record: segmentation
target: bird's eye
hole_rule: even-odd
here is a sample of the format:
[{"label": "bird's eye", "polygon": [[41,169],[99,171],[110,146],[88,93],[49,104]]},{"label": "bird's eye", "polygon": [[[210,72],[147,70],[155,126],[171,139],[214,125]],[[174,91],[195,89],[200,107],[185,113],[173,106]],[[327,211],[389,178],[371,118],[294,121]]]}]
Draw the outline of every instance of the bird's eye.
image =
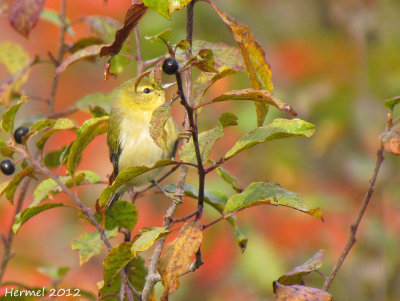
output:
[{"label": "bird's eye", "polygon": [[146,94],[150,94],[151,90],[152,89],[146,88],[142,91]]}]

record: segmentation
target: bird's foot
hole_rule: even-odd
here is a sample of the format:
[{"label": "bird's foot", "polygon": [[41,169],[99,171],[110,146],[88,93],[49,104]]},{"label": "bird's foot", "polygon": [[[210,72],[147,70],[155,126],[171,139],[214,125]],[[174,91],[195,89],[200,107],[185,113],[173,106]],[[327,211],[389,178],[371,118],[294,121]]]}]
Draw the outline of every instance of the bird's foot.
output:
[{"label": "bird's foot", "polygon": [[192,135],[192,130],[189,129],[189,130],[184,129],[182,130],[178,133],[178,139],[184,139],[189,140]]},{"label": "bird's foot", "polygon": [[152,181],[155,186],[160,189],[161,193],[162,191],[164,195],[171,200],[176,204],[178,205],[182,203],[183,203],[183,194],[175,193],[171,193],[167,192],[164,188],[159,185],[156,180],[154,180]]}]

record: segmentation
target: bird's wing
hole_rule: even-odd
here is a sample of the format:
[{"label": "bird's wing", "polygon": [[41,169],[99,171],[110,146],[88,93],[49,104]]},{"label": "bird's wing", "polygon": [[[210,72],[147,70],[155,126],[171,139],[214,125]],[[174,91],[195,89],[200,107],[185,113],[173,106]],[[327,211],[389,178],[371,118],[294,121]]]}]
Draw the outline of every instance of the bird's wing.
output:
[{"label": "bird's wing", "polygon": [[118,174],[119,159],[121,152],[120,139],[119,141],[120,133],[120,125],[121,119],[116,112],[111,112],[109,121],[108,126],[107,141],[109,148],[110,160],[113,165],[113,173],[110,178],[110,182],[113,182]]}]

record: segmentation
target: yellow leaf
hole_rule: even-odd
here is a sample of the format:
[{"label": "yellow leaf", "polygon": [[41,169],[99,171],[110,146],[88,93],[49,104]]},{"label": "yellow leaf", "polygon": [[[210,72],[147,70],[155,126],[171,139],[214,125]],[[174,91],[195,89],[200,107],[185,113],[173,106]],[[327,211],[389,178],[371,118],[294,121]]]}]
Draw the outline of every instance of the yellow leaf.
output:
[{"label": "yellow leaf", "polygon": [[192,256],[197,252],[200,247],[202,239],[202,225],[200,221],[191,221],[183,226],[177,238],[166,246],[164,254],[161,258],[158,265],[158,270],[162,278],[162,282],[164,287],[164,294],[161,300],[167,300],[167,296],[177,290],[180,284],[179,281],[179,277],[188,271],[190,266]]}]

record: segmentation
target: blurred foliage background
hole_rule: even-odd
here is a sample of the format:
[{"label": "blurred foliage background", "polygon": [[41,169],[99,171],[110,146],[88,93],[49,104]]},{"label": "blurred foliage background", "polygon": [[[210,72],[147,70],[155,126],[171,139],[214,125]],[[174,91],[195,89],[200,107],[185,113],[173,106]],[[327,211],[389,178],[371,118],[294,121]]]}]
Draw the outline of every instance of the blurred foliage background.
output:
[{"label": "blurred foliage background", "polygon": [[[349,227],[358,210],[374,166],[379,134],[384,130],[387,111],[382,104],[384,100],[400,94],[400,2],[393,0],[307,0],[299,1],[247,0],[214,0],[221,9],[250,27],[264,49],[272,70],[276,96],[294,107],[300,118],[315,124],[317,129],[315,136],[310,139],[289,139],[261,145],[239,155],[223,165],[246,185],[250,182],[269,179],[277,182],[289,190],[302,194],[310,207],[321,207],[326,223],[287,208],[259,207],[247,210],[238,215],[239,225],[250,240],[244,255],[236,244],[229,224],[222,222],[206,231],[202,250],[205,263],[200,270],[185,277],[178,292],[171,296],[171,300],[273,300],[272,281],[310,257],[318,249],[324,249],[326,256],[322,271],[328,274],[344,246],[349,232]],[[400,160],[387,153],[373,199],[358,234],[358,240],[334,282],[331,291],[336,300],[400,300],[400,172]],[[38,271],[41,266],[67,266],[71,268],[59,288],[78,287],[97,292],[96,282],[102,278],[102,256],[97,256],[80,267],[77,252],[71,251],[71,242],[87,229],[74,210],[67,208],[46,212],[46,217],[33,218],[17,235],[13,247],[15,253],[3,280],[19,280],[31,286],[49,285],[49,278]],[[125,80],[135,76],[136,65],[132,63],[117,77],[105,82],[103,74],[104,60],[94,62],[82,61],[73,65],[61,75],[55,111],[63,111],[87,94],[110,91]],[[229,102],[204,109],[199,118],[201,131],[215,126],[220,112],[231,111],[239,117],[239,126],[227,129],[225,136],[217,145],[212,157],[218,159],[242,134],[256,127],[255,109],[251,103]],[[121,20],[131,1],[68,0],[67,14],[73,25],[75,37],[67,36],[68,43],[90,34],[89,27],[79,20],[81,16],[104,15]],[[45,59],[48,51],[55,52],[59,30],[57,26],[40,20],[28,39],[17,34],[9,25],[5,15],[0,20],[0,41],[11,40],[20,44],[33,56],[38,54]],[[167,28],[172,28],[171,41],[176,42],[185,37],[185,11],[177,11],[170,22],[151,10],[140,23],[144,59],[150,59],[165,53],[164,45],[147,41],[142,37],[156,34]],[[234,45],[231,34],[211,8],[200,2],[195,7],[194,38]],[[95,140],[86,150],[80,168],[94,170],[105,178],[112,172],[104,135]],[[139,220],[136,230],[146,226],[160,226],[168,201],[159,197],[145,197],[138,200]],[[23,90],[28,94],[47,98],[54,70],[50,63],[34,66]],[[244,73],[223,79],[212,88],[207,97],[216,96],[229,89],[247,88],[249,84]],[[44,114],[44,104],[32,98],[19,114],[16,126],[22,125],[36,115]],[[0,227],[3,234],[7,232],[15,209],[4,199],[0,203]],[[206,187],[231,195],[235,192],[216,175],[207,176]],[[98,185],[80,189],[86,205],[93,206],[103,186]],[[46,146],[48,150],[56,149],[75,138],[71,135],[54,135]],[[181,216],[194,210],[196,202],[187,198],[177,214]],[[323,278],[316,274],[308,277],[308,286],[322,287]],[[218,216],[212,209],[206,209],[204,220],[209,222]],[[78,112],[71,116],[81,122],[89,117],[88,113]],[[283,114],[271,108],[266,123]],[[59,1],[47,1],[46,8],[59,9]],[[181,123],[183,111],[175,105],[175,117]],[[7,71],[0,65],[0,80],[6,79]],[[189,177],[188,183],[197,185],[195,172]],[[65,195],[55,196],[73,206]]]}]

